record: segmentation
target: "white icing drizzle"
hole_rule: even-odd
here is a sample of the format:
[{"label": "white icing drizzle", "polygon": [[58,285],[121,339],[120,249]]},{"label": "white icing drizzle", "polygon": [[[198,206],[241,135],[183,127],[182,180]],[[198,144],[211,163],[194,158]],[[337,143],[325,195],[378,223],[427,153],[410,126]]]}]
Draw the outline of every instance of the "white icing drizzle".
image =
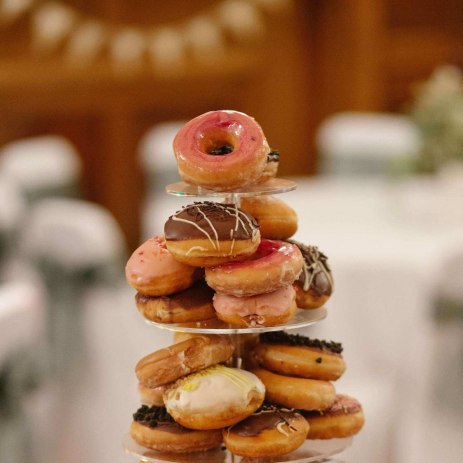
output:
[{"label": "white icing drizzle", "polygon": [[174,215],[172,218],[173,221],[178,221],[191,224],[192,225],[198,229],[201,232],[205,234],[211,243],[211,244],[215,250],[217,249],[216,245],[207,231],[202,228],[194,222],[192,221],[180,218],[179,218]]},{"label": "white icing drizzle", "polygon": [[195,250],[206,251],[207,249],[201,246],[195,246],[191,247],[187,252],[186,255],[187,257],[191,252]]},{"label": "white icing drizzle", "polygon": [[[230,229],[230,240],[232,241],[228,255],[233,255],[236,240],[235,235],[240,226],[246,231],[248,228],[251,235],[251,240],[254,244],[259,238],[259,229],[255,227],[251,218],[243,211],[239,210],[235,204],[232,211],[230,211],[231,207],[218,203],[214,203],[214,205],[228,215],[233,215],[235,218],[235,227]],[[214,250],[220,250],[220,243],[217,230],[211,221],[198,205],[196,208],[206,221],[210,227],[215,237],[215,243],[214,241],[209,233],[203,228],[193,221],[177,217],[176,215],[172,215],[172,220],[190,224],[197,228],[200,232],[206,235]],[[195,249],[206,250],[198,246],[194,246],[188,251],[186,255],[189,255],[192,250]]]},{"label": "white icing drizzle", "polygon": [[[278,423],[276,427],[277,431],[284,435],[288,437],[289,435],[283,428],[286,424],[286,422],[282,421]],[[290,427],[289,429],[291,429]]]}]

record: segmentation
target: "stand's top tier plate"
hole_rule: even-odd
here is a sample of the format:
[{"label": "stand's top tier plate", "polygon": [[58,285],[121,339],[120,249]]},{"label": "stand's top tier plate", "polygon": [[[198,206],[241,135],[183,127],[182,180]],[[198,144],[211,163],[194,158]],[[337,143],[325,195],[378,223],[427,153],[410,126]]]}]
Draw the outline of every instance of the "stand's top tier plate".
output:
[{"label": "stand's top tier plate", "polygon": [[264,183],[259,183],[231,191],[216,191],[205,189],[201,187],[182,182],[173,183],[166,186],[166,192],[172,195],[186,197],[225,197],[227,198],[235,196],[240,197],[264,195],[273,195],[288,192],[296,189],[297,185],[293,180],[278,178],[273,178]]}]

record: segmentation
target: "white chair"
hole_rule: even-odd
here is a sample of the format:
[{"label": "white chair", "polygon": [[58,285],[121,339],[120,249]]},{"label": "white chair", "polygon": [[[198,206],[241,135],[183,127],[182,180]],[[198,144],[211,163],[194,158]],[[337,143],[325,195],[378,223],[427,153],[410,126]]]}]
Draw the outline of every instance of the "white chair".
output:
[{"label": "white chair", "polygon": [[413,162],[416,158],[420,149],[421,141],[418,130],[412,121],[407,117],[393,114],[360,112],[345,112],[336,114],[326,119],[319,127],[316,137],[316,143],[320,157],[320,172],[332,175],[387,175],[404,164]]},{"label": "white chair", "polygon": [[[173,121],[158,124],[148,131],[141,141],[139,147],[139,161],[146,178],[147,189],[144,202],[142,216],[142,238],[146,239],[155,234],[161,233],[165,219],[173,212],[179,208],[179,198],[170,197],[166,194],[164,189],[167,184],[179,181],[180,179],[177,169],[177,165],[172,146],[174,137],[180,128],[184,125],[185,121]],[[166,216],[164,212],[167,209],[169,211]]]},{"label": "white chair", "polygon": [[0,171],[10,178],[15,180],[30,201],[47,196],[75,196],[78,192],[78,187],[81,171],[81,162],[76,148],[67,140],[61,136],[48,135],[11,142],[0,149]]}]

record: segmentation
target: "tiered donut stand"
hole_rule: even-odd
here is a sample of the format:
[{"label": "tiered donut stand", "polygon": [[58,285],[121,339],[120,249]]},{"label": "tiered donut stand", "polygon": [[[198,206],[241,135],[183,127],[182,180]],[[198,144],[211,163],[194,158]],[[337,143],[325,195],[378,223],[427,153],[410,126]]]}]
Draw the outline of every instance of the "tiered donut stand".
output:
[{"label": "tiered donut stand", "polygon": [[[201,462],[214,463],[276,463],[280,462],[295,463],[303,463],[329,461],[334,462],[331,457],[338,454],[352,444],[352,437],[324,440],[306,440],[304,444],[295,451],[283,456],[268,458],[257,458],[241,457],[233,454],[223,447],[205,452],[198,452],[187,454],[163,454],[139,445],[128,434],[124,440],[124,447],[127,452],[141,461],[156,463],[166,462],[173,463]],[[185,324],[169,324],[154,322],[148,319],[146,322],[159,328],[174,331],[210,334],[223,334],[232,336],[235,347],[234,360],[234,365],[240,369],[242,362],[239,337],[245,334],[298,329],[310,326],[323,320],[328,313],[324,307],[316,309],[299,309],[289,323],[283,325],[267,327],[260,326],[241,328],[230,326],[217,319]],[[239,208],[241,197],[279,194],[291,191],[297,187],[296,183],[290,180],[274,178],[262,184],[257,184],[230,192],[220,192],[208,190],[182,182],[169,185],[165,188],[168,194],[184,197],[213,197],[217,199],[221,198],[228,204],[234,203]]]}]

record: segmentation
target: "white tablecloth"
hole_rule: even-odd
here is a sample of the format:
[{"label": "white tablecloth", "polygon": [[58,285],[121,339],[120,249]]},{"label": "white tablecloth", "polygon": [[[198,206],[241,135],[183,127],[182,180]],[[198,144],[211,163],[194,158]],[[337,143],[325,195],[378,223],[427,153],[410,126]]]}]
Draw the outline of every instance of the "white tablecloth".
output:
[{"label": "white tablecloth", "polygon": [[[347,372],[335,385],[338,391],[351,393],[364,404],[367,420],[365,428],[355,440],[352,448],[341,458],[349,463],[422,463],[425,449],[420,434],[420,416],[428,393],[429,353],[432,348],[431,324],[432,298],[439,278],[448,256],[463,248],[461,228],[447,216],[442,223],[437,223],[438,211],[430,215],[430,221],[407,201],[414,195],[422,199],[421,189],[429,191],[429,186],[413,182],[402,186],[378,182],[366,183],[323,180],[312,181],[302,180],[297,191],[280,196],[298,212],[300,225],[296,238],[317,246],[328,255],[335,279],[335,293],[327,305],[329,312],[328,318],[317,326],[304,330],[306,334],[344,342]],[[94,297],[85,310],[86,329],[89,353],[80,393],[76,398],[68,429],[61,430],[66,437],[60,456],[70,463],[76,462],[96,463],[100,461],[125,462],[130,460],[121,451],[121,440],[131,421],[131,414],[137,406],[137,397],[134,365],[141,356],[170,343],[171,334],[145,325],[135,308],[132,291],[126,286],[118,292]],[[166,218],[188,200],[172,198],[162,202],[158,199],[147,212],[149,230],[154,234],[161,232]],[[415,191],[404,198],[403,192]]]}]

